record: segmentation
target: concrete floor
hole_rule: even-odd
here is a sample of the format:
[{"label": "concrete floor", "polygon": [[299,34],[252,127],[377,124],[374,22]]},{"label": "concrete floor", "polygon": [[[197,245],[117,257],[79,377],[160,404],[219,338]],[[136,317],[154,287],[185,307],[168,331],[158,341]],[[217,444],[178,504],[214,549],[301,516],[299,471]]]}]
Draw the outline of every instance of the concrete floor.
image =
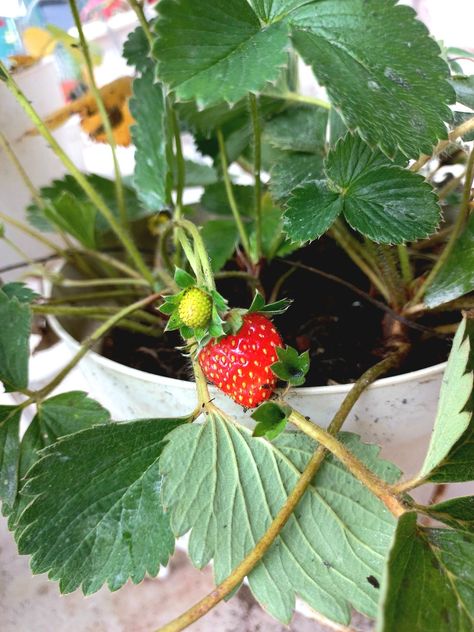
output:
[{"label": "concrete floor", "polygon": [[[184,553],[178,552],[171,562],[169,575],[161,579],[147,579],[138,586],[128,584],[118,592],[112,593],[105,588],[85,599],[80,592],[60,597],[57,586],[43,575],[33,577],[28,567],[28,558],[18,556],[15,543],[7,529],[5,519],[0,519],[0,628],[2,632],[152,632],[172,619],[213,589],[212,574],[210,569],[200,572],[192,567]],[[205,617],[188,628],[192,632],[300,632],[311,632],[348,631],[345,627],[324,625],[296,614],[289,628],[276,622],[262,610],[254,600],[246,586],[229,602],[221,604]],[[355,632],[371,628],[358,618],[351,629]]]}]

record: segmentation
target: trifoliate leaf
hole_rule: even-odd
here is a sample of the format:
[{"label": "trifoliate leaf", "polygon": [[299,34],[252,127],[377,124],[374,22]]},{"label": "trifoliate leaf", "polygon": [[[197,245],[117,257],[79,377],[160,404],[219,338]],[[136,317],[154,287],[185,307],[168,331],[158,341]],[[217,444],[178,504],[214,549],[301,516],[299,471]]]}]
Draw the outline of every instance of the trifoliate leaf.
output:
[{"label": "trifoliate leaf", "polygon": [[297,350],[290,346],[283,348],[277,347],[276,350],[279,361],[272,365],[271,369],[276,376],[294,386],[301,386],[305,381],[305,377],[309,370],[310,364],[309,353],[308,351],[298,354]]}]

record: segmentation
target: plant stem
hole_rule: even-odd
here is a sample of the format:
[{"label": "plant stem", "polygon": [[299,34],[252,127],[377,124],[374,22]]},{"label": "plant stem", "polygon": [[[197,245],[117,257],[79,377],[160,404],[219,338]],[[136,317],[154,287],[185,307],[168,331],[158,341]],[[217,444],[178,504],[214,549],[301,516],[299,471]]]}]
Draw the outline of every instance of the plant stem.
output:
[{"label": "plant stem", "polygon": [[116,290],[109,290],[97,292],[87,292],[80,294],[72,294],[68,296],[65,296],[48,299],[46,305],[62,305],[71,303],[93,301],[92,300],[130,296],[136,294],[137,290],[129,289],[131,290],[125,290],[118,289]]},{"label": "plant stem", "polygon": [[175,145],[177,176],[176,189],[176,200],[175,219],[181,219],[183,207],[183,193],[185,185],[185,167],[179,123],[176,113],[172,103],[169,103],[169,112],[172,124]]},{"label": "plant stem", "polygon": [[[253,549],[246,557],[234,570],[229,577],[206,596],[184,613],[168,624],[160,628],[157,632],[180,632],[202,617],[235,590],[260,561],[271,546],[293,513],[315,476],[323,461],[326,454],[324,447],[318,446],[291,493],[266,532]],[[353,406],[367,386],[385,372],[396,365],[400,360],[400,351],[393,354],[364,373],[355,384],[344,400],[339,410],[334,417],[329,426],[327,435],[331,437],[339,431]]]},{"label": "plant stem", "polygon": [[469,206],[471,194],[471,190],[474,178],[474,148],[470,154],[466,169],[466,173],[462,199],[458,215],[449,238],[441,254],[425,280],[419,287],[413,298],[413,304],[419,302],[439,272],[446,262],[455,246],[456,242],[462,231],[469,216],[470,210]]},{"label": "plant stem", "polygon": [[121,286],[138,286],[149,287],[148,282],[143,279],[113,278],[108,278],[104,279],[87,279],[83,280],[67,279],[61,279],[55,280],[54,285],[61,287],[98,287],[114,285]]},{"label": "plant stem", "polygon": [[397,246],[397,250],[400,264],[400,268],[402,275],[403,280],[408,287],[413,281],[413,273],[410,261],[408,250],[405,244],[400,244]]},{"label": "plant stem", "polygon": [[58,256],[62,257],[66,256],[65,252],[53,242],[46,237],[41,233],[35,229],[24,223],[0,211],[0,219],[9,224],[17,228],[43,244],[55,252]]},{"label": "plant stem", "polygon": [[85,37],[79,13],[76,0],[69,0],[69,4],[78,33],[79,39],[89,78],[89,82],[91,91],[98,108],[104,129],[111,151],[114,169],[114,180],[115,190],[120,219],[123,229],[127,230],[128,226],[128,222],[122,178],[117,156],[115,139],[109,117],[100,91],[95,80],[93,65],[88,44]]},{"label": "plant stem", "polygon": [[201,235],[195,224],[188,220],[181,219],[177,224],[187,231],[192,236],[201,266],[203,271],[206,284],[209,290],[215,290],[215,284],[214,277],[205,245]]},{"label": "plant stem", "polygon": [[155,293],[124,308],[109,318],[101,325],[89,336],[83,341],[79,350],[62,370],[44,387],[35,393],[35,397],[36,401],[41,401],[55,389],[86,354],[105,334],[122,320],[131,314],[157,300],[161,295],[161,293]]},{"label": "plant stem", "polygon": [[152,287],[154,283],[154,279],[138,249],[128,233],[121,225],[107,206],[103,198],[89,182],[63,150],[48,128],[14,80],[4,64],[0,60],[0,72],[4,75],[6,84],[39,132],[73,177],[99,212],[107,221],[111,228],[126,250],[142,275]]},{"label": "plant stem", "polygon": [[154,44],[152,34],[147,20],[143,8],[143,4],[137,0],[128,0],[129,5],[131,6],[135,13],[146,36],[150,46],[150,51],[151,53]]},{"label": "plant stem", "polygon": [[207,383],[202,371],[197,357],[193,353],[192,358],[192,365],[195,378],[197,394],[198,396],[198,406],[200,409],[205,408],[210,404],[211,398],[209,392]]},{"label": "plant stem", "polygon": [[142,279],[141,275],[131,267],[119,260],[105,253],[84,248],[81,251],[81,253],[96,259],[115,268],[128,276],[132,278],[138,279]]},{"label": "plant stem", "polygon": [[423,154],[410,168],[411,171],[417,172],[434,156],[439,154],[450,145],[449,144],[458,138],[463,136],[474,129],[474,117],[472,117],[451,131],[447,140],[440,141],[436,147],[432,155],[427,155]]},{"label": "plant stem", "polygon": [[280,93],[264,92],[263,95],[278,99],[317,106],[328,110],[332,107],[330,103],[319,98],[301,94],[291,91],[290,91]]},{"label": "plant stem", "polygon": [[260,261],[262,254],[262,205],[261,182],[261,125],[257,98],[253,93],[249,93],[250,108],[254,140],[254,169],[253,173],[255,181],[255,205],[256,227],[256,262]]},{"label": "plant stem", "polygon": [[32,198],[38,206],[42,208],[44,206],[44,202],[39,194],[39,193],[13,150],[4,134],[0,130],[0,145],[5,152],[7,156],[16,169],[30,193]]},{"label": "plant stem", "polygon": [[189,241],[185,232],[181,228],[177,228],[176,232],[178,240],[191,267],[196,277],[198,284],[201,285],[204,283],[204,276],[200,259],[195,256],[194,250]]},{"label": "plant stem", "polygon": [[221,130],[218,128],[217,133],[223,175],[227,196],[240,237],[241,243],[250,262],[252,260],[250,246],[248,236],[240,214],[236,200],[233,191],[232,185],[228,171],[228,163],[226,153],[224,138]]}]

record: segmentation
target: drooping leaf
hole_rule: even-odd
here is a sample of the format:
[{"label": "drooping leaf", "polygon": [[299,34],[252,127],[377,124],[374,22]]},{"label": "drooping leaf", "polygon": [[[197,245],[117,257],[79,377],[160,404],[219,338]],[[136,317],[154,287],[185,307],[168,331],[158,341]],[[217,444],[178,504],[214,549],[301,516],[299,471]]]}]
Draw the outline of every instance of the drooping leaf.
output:
[{"label": "drooping leaf", "polygon": [[425,529],[416,525],[416,513],[407,513],[400,518],[384,573],[381,589],[381,596],[377,632],[426,632],[430,630],[438,632],[470,632],[474,625],[474,536],[445,529]]},{"label": "drooping leaf", "polygon": [[25,302],[25,295],[19,292],[18,286],[14,291],[6,285],[7,291],[0,287],[0,380],[3,384],[6,392],[10,392],[28,387],[29,340],[32,316],[29,304],[30,296]]},{"label": "drooping leaf", "polygon": [[449,526],[458,531],[465,531],[474,535],[474,496],[466,496],[450,499],[444,502],[429,506],[427,512],[433,518]]},{"label": "drooping leaf", "polygon": [[454,339],[452,348],[443,380],[439,401],[437,415],[427,454],[419,475],[426,478],[449,454],[452,448],[467,430],[473,416],[472,410],[468,404],[474,392],[474,321],[464,318],[459,327]]},{"label": "drooping leaf", "polygon": [[308,181],[295,190],[289,201],[285,215],[287,233],[295,240],[308,241],[320,236],[333,222],[341,211],[352,227],[374,241],[381,243],[401,243],[426,237],[435,231],[440,219],[440,209],[432,187],[421,176],[392,163],[378,150],[372,150],[360,137],[347,134],[330,152],[325,163],[327,182]]},{"label": "drooping leaf", "polygon": [[153,52],[158,60],[157,74],[160,80],[169,85],[174,91],[178,100],[195,100],[201,108],[223,101],[235,103],[249,92],[259,92],[267,82],[276,80],[282,67],[287,63],[286,50],[288,46],[288,25],[283,21],[262,28],[259,19],[246,0],[203,0],[199,2],[192,0],[162,0],[158,8],[159,15],[155,30],[158,35]]},{"label": "drooping leaf", "polygon": [[210,220],[206,221],[201,231],[201,235],[204,241],[210,260],[213,272],[218,272],[233,255],[238,241],[238,233],[236,225],[234,221],[230,219],[218,219],[216,220]]},{"label": "drooping leaf", "polygon": [[397,5],[394,0],[322,0],[306,3],[289,16],[293,29],[292,37],[294,45],[305,61],[311,65],[320,83],[326,87],[332,102],[341,112],[345,122],[351,131],[356,129],[371,146],[378,144],[387,155],[393,156],[399,148],[407,157],[416,158],[421,153],[429,154],[439,138],[446,138],[445,122],[452,120],[448,104],[454,100],[454,93],[448,82],[449,68],[440,55],[440,49],[434,40],[430,38],[424,25],[417,21],[413,10],[405,6]]},{"label": "drooping leaf", "polygon": [[322,108],[310,107],[299,107],[290,109],[266,123],[264,131],[264,138],[272,145],[280,150],[307,153],[324,153],[326,129],[328,120],[328,111]]},{"label": "drooping leaf", "polygon": [[138,72],[145,72],[151,63],[150,56],[150,46],[144,31],[142,27],[140,26],[129,34],[123,48],[123,56],[129,65],[135,67]]},{"label": "drooping leaf", "polygon": [[[190,425],[172,432],[161,459],[161,470],[164,475],[163,501],[170,514],[171,525],[176,536],[190,532],[189,554],[194,564],[201,569],[213,558],[216,582],[221,582],[253,548],[286,500],[315,449],[315,443],[299,433],[284,433],[272,443],[252,437],[249,431],[217,415],[210,415],[202,425]],[[366,580],[369,575],[380,577],[384,557],[394,529],[394,521],[386,509],[335,460],[328,457],[296,510],[267,554],[248,576],[249,585],[254,595],[272,615],[287,623],[291,619],[296,593],[316,610],[336,621],[346,624],[350,618],[350,603],[361,612],[374,615],[379,592]],[[341,435],[345,445],[383,478],[394,480],[398,475],[395,467],[377,458],[378,448],[361,444],[355,435]]]},{"label": "drooping leaf", "polygon": [[474,110],[474,75],[470,76],[457,76],[453,77],[449,80],[456,93],[456,101]]},{"label": "drooping leaf", "polygon": [[19,434],[19,427],[21,415],[21,409],[14,406],[0,406],[0,499],[2,502],[2,510],[4,514],[8,514],[12,507],[16,496],[18,483],[19,449],[20,445]]},{"label": "drooping leaf", "polygon": [[281,200],[287,198],[294,189],[306,181],[310,181],[320,179],[323,174],[323,161],[322,156],[297,153],[283,152],[281,156],[275,163],[271,171],[270,189],[276,200]]},{"label": "drooping leaf", "polygon": [[139,197],[149,210],[158,211],[164,208],[168,204],[169,191],[171,184],[167,156],[166,112],[165,97],[161,84],[154,81],[153,69],[147,69],[142,75],[133,81],[133,95],[129,102],[130,111],[136,122],[132,129],[132,136],[135,146],[135,169],[133,183]]},{"label": "drooping leaf", "polygon": [[35,498],[21,515],[15,534],[20,552],[31,555],[31,568],[34,573],[48,572],[49,579],[58,580],[61,592],[68,593],[80,587],[86,595],[96,591],[106,582],[111,590],[118,590],[129,578],[135,583],[142,581],[146,573],[155,577],[161,565],[165,565],[174,547],[174,540],[160,501],[161,478],[158,466],[166,435],[187,419],[148,419],[131,422],[108,424],[91,428],[62,439],[42,452],[42,457],[30,471],[23,492]]},{"label": "drooping leaf", "polygon": [[445,263],[440,270],[429,287],[424,298],[424,301],[428,307],[435,307],[444,303],[455,299],[474,290],[474,215],[471,216],[465,229],[456,242]]},{"label": "drooping leaf", "polygon": [[88,248],[94,249],[96,246],[96,219],[97,211],[95,206],[91,202],[74,197],[71,193],[64,191],[56,199],[54,205],[48,205],[44,211],[45,216],[50,222],[76,239],[83,245]]}]

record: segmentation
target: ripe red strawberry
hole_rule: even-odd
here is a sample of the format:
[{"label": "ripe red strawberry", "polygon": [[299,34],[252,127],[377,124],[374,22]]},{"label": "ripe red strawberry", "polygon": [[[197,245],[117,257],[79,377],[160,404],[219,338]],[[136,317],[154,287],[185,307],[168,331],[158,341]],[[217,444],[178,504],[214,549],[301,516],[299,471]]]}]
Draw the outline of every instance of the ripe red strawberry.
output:
[{"label": "ripe red strawberry", "polygon": [[282,340],[277,330],[269,319],[258,313],[247,313],[243,318],[243,325],[236,335],[228,335],[217,342],[210,341],[199,355],[199,361],[205,377],[235,401],[245,407],[252,408],[257,406],[271,396],[278,380],[269,367],[279,359],[274,348],[283,346]]}]

